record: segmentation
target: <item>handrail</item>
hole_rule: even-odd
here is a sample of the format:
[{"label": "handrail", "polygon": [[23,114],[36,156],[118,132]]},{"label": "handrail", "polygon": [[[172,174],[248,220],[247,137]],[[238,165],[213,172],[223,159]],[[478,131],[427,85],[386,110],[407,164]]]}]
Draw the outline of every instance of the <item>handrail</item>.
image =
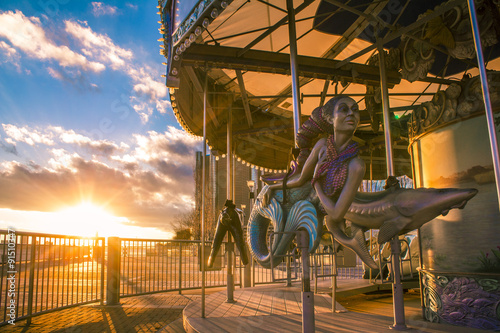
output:
[{"label": "handrail", "polygon": [[85,304],[99,302],[103,305],[104,285],[103,280],[105,265],[104,249],[106,245],[104,237],[87,237],[25,232],[9,229],[0,231],[0,307],[4,309],[0,315],[0,325],[13,324],[16,320],[27,319],[29,325],[32,317],[59,309]]},{"label": "handrail", "polygon": [[[58,237],[70,238],[85,239],[105,239],[105,237],[84,236],[68,235],[59,234],[41,233],[25,231],[21,231],[15,230],[15,234],[18,235],[28,236],[43,237],[48,237],[46,238],[53,237],[51,238]],[[10,231],[5,229],[0,229],[0,234],[6,234]]]},{"label": "handrail", "polygon": [[[271,232],[269,235],[268,250],[270,255],[271,269],[271,278],[273,283],[280,281],[287,281],[286,286],[291,286],[291,275],[290,266],[288,260],[286,261],[287,277],[283,278],[274,279],[274,272],[273,257],[280,258],[292,258],[296,259],[294,254],[296,249],[298,248],[297,246],[290,251],[289,250],[283,255],[272,255],[272,248],[274,237],[272,236],[280,234],[283,235],[288,234],[292,234],[296,236],[298,232],[296,231],[284,231],[282,232]],[[297,279],[297,267],[294,259],[294,265],[295,279]],[[287,254],[290,253],[292,254]]]},{"label": "handrail", "polygon": [[[7,294],[9,287],[7,280],[9,276],[9,233],[15,233],[11,247],[15,249],[14,263],[16,296],[12,320],[28,319],[28,323],[33,316],[69,307],[98,302],[103,306],[109,282],[104,276],[110,268],[107,253],[109,246],[107,237],[87,237],[8,230],[0,230],[0,326],[8,324],[10,310],[6,306],[10,300]],[[119,238],[119,269],[117,275],[119,297],[125,297],[169,291],[177,291],[181,293],[186,290],[200,289],[199,251],[201,241],[182,240]],[[218,258],[219,266],[214,270],[206,272],[206,287],[219,287],[227,285],[223,270],[227,263],[224,253],[224,242]],[[256,278],[255,284],[272,284],[276,273],[255,265],[253,274]],[[301,261],[300,256],[294,263],[294,280],[298,275],[298,266]],[[241,269],[237,270],[235,279],[241,287]],[[285,279],[274,279],[280,281],[292,279],[290,266],[288,268],[289,276]],[[352,276],[350,270],[343,278]],[[287,256],[297,258],[293,253]]]},{"label": "handrail", "polygon": [[[335,240],[333,233],[327,230],[325,233],[329,235],[332,242],[332,253],[325,253],[317,254],[316,251],[313,255],[314,270],[315,282],[315,288],[314,292],[317,293],[317,282],[318,278],[325,277],[332,277],[332,286],[331,284],[332,292],[332,312],[335,313],[336,311],[336,299],[337,277],[338,274],[337,269],[337,253],[336,249]],[[332,257],[331,263],[330,274],[317,274],[317,256],[323,256],[328,255]],[[324,262],[321,264],[324,265]]]}]

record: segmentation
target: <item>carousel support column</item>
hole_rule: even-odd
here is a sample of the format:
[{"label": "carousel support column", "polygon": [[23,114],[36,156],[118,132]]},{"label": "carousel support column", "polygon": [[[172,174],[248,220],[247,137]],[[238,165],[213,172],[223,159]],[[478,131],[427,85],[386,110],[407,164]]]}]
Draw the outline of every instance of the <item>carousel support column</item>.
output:
[{"label": "carousel support column", "polygon": [[201,318],[205,318],[205,221],[206,217],[205,212],[205,206],[206,202],[204,193],[206,184],[206,169],[207,139],[206,127],[207,103],[208,75],[208,73],[205,73],[205,78],[203,96],[203,145],[202,168],[202,187],[201,220],[201,263],[202,278],[201,295]]},{"label": "carousel support column", "polygon": [[382,46],[379,46],[378,52],[379,56],[379,66],[380,72],[381,90],[383,110],[384,130],[385,140],[386,154],[387,172],[387,176],[393,176],[394,172],[392,150],[391,132],[390,125],[390,111],[387,82],[385,60],[385,53]]},{"label": "carousel support column", "polygon": [[[228,114],[227,127],[227,175],[226,179],[227,183],[226,189],[227,199],[232,200],[233,198],[233,161],[232,138],[232,99],[229,106]],[[234,282],[233,263],[233,259],[234,243],[232,242],[232,238],[231,233],[227,232],[227,246],[226,250],[227,254],[227,298],[226,302],[230,303],[234,303]]]},{"label": "carousel support column", "polygon": [[[423,178],[419,177],[419,182],[417,185],[415,166],[414,153],[414,149],[413,145],[410,145],[410,154],[412,170],[413,187],[414,189],[418,188],[423,187],[422,179]],[[421,228],[417,228],[417,233],[419,249],[419,266],[422,271],[423,267],[423,248],[422,243]],[[420,298],[421,304],[422,318],[425,318],[425,313],[426,309],[424,300],[425,300],[423,288],[420,288]],[[422,280],[422,274],[419,273],[419,285],[421,286],[423,285]]]},{"label": "carousel support column", "polygon": [[309,238],[307,232],[302,230],[297,233],[297,240],[298,246],[301,250],[302,264],[302,333],[311,333],[315,332],[315,325],[314,302],[314,293],[311,291],[310,284],[309,247]]},{"label": "carousel support column", "polygon": [[393,282],[392,288],[393,298],[393,302],[394,324],[389,328],[397,330],[406,330],[405,317],[404,304],[403,300],[404,296],[403,286],[401,280],[400,262],[401,248],[400,242],[397,236],[390,240],[392,261]]},{"label": "carousel support column", "polygon": [[[394,279],[392,287],[393,295],[393,303],[394,323],[391,327],[392,329],[401,330],[408,329],[405,323],[404,308],[404,296],[400,273],[400,258],[401,250],[398,235],[391,240],[393,274],[394,272]],[[390,124],[390,113],[385,61],[385,53],[381,44],[378,49],[381,86],[381,90],[383,110],[384,128],[386,152],[387,176],[394,176],[394,169],[392,151],[392,146]]]},{"label": "carousel support column", "polygon": [[301,125],[300,122],[301,112],[299,99],[300,93],[298,74],[297,51],[297,43],[295,21],[295,10],[293,4],[293,0],[286,0],[288,16],[289,44],[290,46],[290,61],[291,67],[292,85],[293,107],[294,135],[295,143],[295,147],[298,148],[297,141],[297,134],[299,129]]},{"label": "carousel support column", "polygon": [[[369,183],[370,188],[369,188],[368,192],[373,192],[373,146],[371,143],[369,147],[370,155],[370,178]],[[370,243],[369,245],[370,253],[372,253],[373,247],[372,241],[373,239],[373,229],[370,229]],[[372,269],[370,268],[366,268],[369,269],[369,281],[372,282]],[[380,270],[380,275],[382,275],[382,273]]]},{"label": "carousel support column", "polygon": [[500,209],[500,161],[496,133],[495,125],[490,97],[489,88],[484,58],[482,47],[480,34],[475,5],[473,0],[468,0],[468,4],[470,15],[472,29],[476,51],[481,83],[486,114],[489,137],[496,182],[497,196]]}]

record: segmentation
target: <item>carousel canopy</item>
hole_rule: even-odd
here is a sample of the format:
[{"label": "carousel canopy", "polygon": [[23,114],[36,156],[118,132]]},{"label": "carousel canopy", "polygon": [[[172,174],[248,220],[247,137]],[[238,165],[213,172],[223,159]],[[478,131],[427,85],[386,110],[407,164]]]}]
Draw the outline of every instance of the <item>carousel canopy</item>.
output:
[{"label": "carousel canopy", "polygon": [[[408,163],[407,116],[421,103],[431,100],[436,92],[460,81],[465,74],[478,74],[467,3],[463,0],[440,1],[400,0],[369,1],[365,0],[293,1],[297,47],[297,66],[300,90],[300,107],[303,120],[330,98],[340,93],[352,96],[360,105],[362,120],[356,135],[365,148],[365,155],[384,144],[380,87],[379,51],[384,50],[395,163]],[[185,130],[197,136],[202,136],[205,83],[207,88],[207,138],[213,152],[226,153],[227,121],[229,111],[233,116],[232,132],[235,155],[244,162],[271,170],[287,168],[290,150],[294,145],[292,80],[290,67],[289,16],[286,0],[159,0],[161,53],[167,57],[166,81],[175,115]],[[500,12],[498,2],[484,0],[476,3],[488,69],[499,69]]]}]

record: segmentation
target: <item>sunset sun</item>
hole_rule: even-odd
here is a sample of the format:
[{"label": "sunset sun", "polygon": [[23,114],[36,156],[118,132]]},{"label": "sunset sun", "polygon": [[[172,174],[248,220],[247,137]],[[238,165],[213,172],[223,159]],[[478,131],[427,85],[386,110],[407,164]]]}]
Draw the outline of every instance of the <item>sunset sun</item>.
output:
[{"label": "sunset sun", "polygon": [[94,236],[97,234],[100,236],[127,236],[130,226],[123,224],[129,222],[127,218],[121,217],[117,217],[110,213],[106,209],[91,202],[83,202],[75,206],[63,209],[55,214],[56,220],[53,222],[56,222],[57,233],[63,232],[69,234],[81,236]]}]

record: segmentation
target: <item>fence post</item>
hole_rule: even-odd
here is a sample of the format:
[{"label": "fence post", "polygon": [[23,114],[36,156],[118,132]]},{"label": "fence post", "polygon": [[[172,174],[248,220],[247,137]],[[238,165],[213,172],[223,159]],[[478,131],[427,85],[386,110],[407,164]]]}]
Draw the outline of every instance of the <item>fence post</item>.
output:
[{"label": "fence post", "polygon": [[101,272],[100,271],[101,276],[100,295],[100,304],[104,306],[104,300],[105,296],[104,292],[105,278],[104,280],[105,266],[105,239],[100,240],[100,244],[98,238],[96,238],[96,243],[99,244],[98,247],[100,249],[99,252]]},{"label": "fence post", "polygon": [[107,282],[106,305],[114,305],[119,304],[120,294],[120,271],[121,249],[121,242],[120,238],[116,237],[108,237],[108,246],[107,275]]},{"label": "fence post", "polygon": [[182,294],[182,244],[183,243],[179,242],[179,276],[178,280],[179,284],[179,294]]},{"label": "fence post", "polygon": [[33,303],[34,281],[34,277],[35,271],[34,272],[35,264],[36,242],[36,238],[35,236],[31,236],[31,244],[30,265],[29,285],[28,300],[28,314],[27,325],[31,324],[32,311]]},{"label": "fence post", "polygon": [[[292,256],[288,257],[285,257],[286,263],[286,271],[287,277],[285,286],[287,287],[291,287],[292,286],[291,279],[291,265],[290,260],[295,260],[292,251]],[[290,251],[286,252],[289,253],[289,252]]]}]

